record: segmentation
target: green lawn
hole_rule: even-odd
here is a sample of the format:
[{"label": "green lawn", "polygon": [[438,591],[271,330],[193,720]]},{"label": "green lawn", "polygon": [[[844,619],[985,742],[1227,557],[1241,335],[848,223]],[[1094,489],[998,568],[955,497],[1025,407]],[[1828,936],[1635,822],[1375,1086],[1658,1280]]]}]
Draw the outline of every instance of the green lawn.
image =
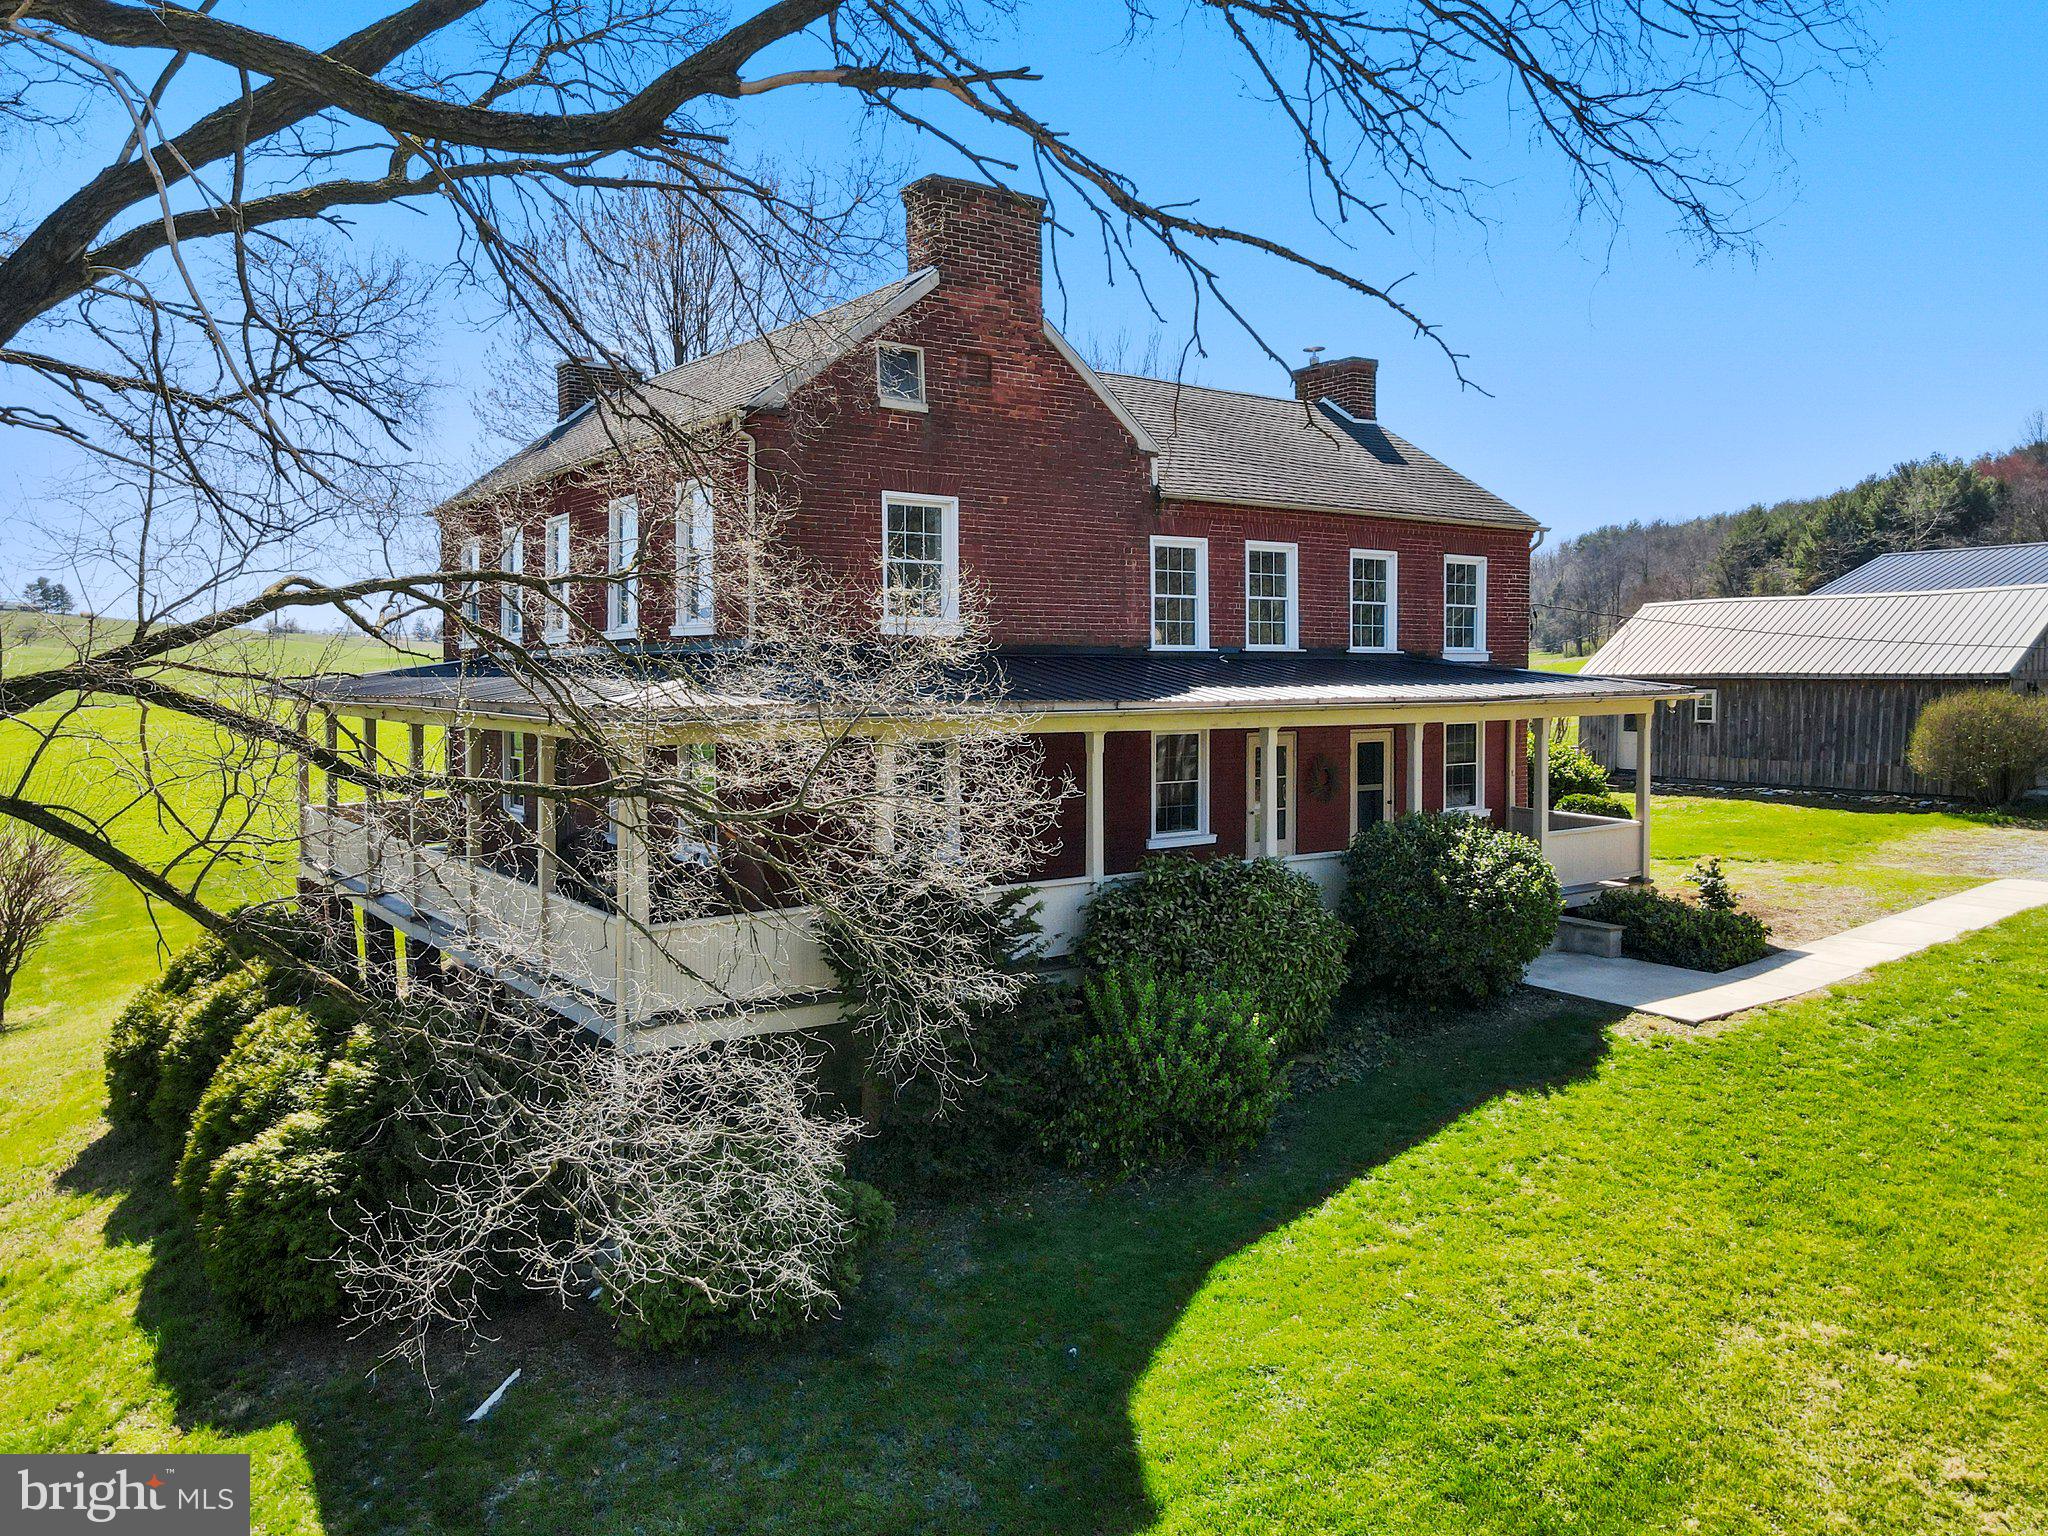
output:
[{"label": "green lawn", "polygon": [[[157,962],[139,902],[106,889],[34,967],[18,993],[21,1027],[0,1039],[0,1450],[239,1449],[255,1456],[259,1529],[269,1532],[1180,1531],[2018,1531],[2048,1526],[2048,1408],[2040,1394],[2048,1316],[2048,976],[2048,917],[2034,915],[1890,968],[1865,985],[1686,1039],[1536,994],[1432,1036],[1386,1038],[1361,1019],[1250,1161],[1104,1190],[1062,1177],[1020,1181],[987,1205],[908,1211],[841,1321],[796,1344],[679,1361],[626,1355],[589,1321],[534,1307],[427,1390],[326,1330],[254,1336],[221,1314],[198,1277],[187,1231],[133,1149],[100,1121],[99,1060],[109,1016]],[[1659,859],[1717,850],[1754,878],[1792,849],[1832,878],[1933,837],[2004,838],[1968,820],[1659,797]],[[526,1373],[483,1426],[461,1418],[513,1367]]]},{"label": "green lawn", "polygon": [[1573,673],[1580,672],[1588,658],[1584,655],[1570,655],[1562,653],[1534,652],[1529,659],[1531,667],[1538,670]]}]

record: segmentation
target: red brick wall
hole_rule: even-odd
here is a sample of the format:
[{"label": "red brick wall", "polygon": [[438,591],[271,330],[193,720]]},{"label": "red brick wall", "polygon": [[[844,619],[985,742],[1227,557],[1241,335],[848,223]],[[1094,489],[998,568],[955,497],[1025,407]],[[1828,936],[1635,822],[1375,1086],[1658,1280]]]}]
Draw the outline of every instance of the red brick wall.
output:
[{"label": "red brick wall", "polygon": [[1040,864],[1035,877],[1044,880],[1078,877],[1085,873],[1087,804],[1086,740],[1081,733],[1044,734],[1035,738],[1043,753],[1041,772],[1049,783],[1057,786],[1065,782],[1074,790],[1059,806],[1052,834],[1058,845]]}]

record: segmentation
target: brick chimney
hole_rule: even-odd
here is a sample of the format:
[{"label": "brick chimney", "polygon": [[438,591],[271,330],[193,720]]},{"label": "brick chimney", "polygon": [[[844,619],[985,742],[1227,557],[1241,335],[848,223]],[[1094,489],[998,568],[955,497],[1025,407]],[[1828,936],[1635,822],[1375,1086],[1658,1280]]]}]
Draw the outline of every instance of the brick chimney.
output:
[{"label": "brick chimney", "polygon": [[631,369],[615,367],[585,359],[568,359],[557,363],[557,391],[558,419],[565,419],[600,393],[615,392],[639,380],[639,375]]},{"label": "brick chimney", "polygon": [[908,268],[913,272],[928,266],[939,268],[941,285],[1001,290],[1015,297],[1037,324],[1042,302],[1042,228],[1045,207],[1041,199],[980,183],[931,174],[903,188]]},{"label": "brick chimney", "polygon": [[1310,403],[1327,398],[1359,421],[1377,421],[1376,388],[1377,360],[1358,356],[1318,361],[1298,369],[1294,374],[1297,397]]}]

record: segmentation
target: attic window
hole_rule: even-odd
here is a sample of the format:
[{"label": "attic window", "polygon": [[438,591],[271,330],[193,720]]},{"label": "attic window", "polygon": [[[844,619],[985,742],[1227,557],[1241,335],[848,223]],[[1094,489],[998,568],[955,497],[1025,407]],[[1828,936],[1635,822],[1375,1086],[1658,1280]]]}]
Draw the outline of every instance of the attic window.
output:
[{"label": "attic window", "polygon": [[922,348],[911,346],[881,345],[876,348],[878,400],[883,406],[892,409],[923,411],[927,409],[924,372],[924,353]]}]

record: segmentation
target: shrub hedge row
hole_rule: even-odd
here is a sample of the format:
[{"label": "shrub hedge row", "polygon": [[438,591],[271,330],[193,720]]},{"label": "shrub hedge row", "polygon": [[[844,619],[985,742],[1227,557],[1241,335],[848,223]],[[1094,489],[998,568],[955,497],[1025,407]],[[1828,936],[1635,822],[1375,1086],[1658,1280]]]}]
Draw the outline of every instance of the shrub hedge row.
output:
[{"label": "shrub hedge row", "polygon": [[1753,914],[1734,909],[1697,905],[1645,888],[1605,891],[1577,911],[1580,916],[1622,927],[1624,953],[1641,959],[1708,972],[1722,971],[1763,958],[1769,952],[1768,927]]}]

